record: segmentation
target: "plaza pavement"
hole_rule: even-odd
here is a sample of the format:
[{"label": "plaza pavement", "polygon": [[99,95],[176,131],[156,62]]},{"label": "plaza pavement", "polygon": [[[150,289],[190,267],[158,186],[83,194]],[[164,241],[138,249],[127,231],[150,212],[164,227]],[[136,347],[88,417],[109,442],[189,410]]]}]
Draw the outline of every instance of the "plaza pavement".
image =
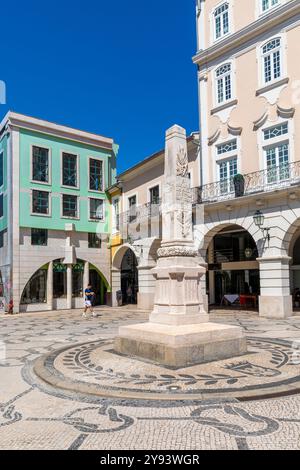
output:
[{"label": "plaza pavement", "polygon": [[[53,355],[55,367],[60,365],[56,350],[66,349],[63,366],[69,374],[72,370],[82,376],[82,380],[95,380],[95,375],[90,363],[89,352],[72,347],[78,345],[112,341],[119,326],[147,320],[149,314],[129,308],[111,309],[103,308],[97,310],[99,317],[83,320],[79,311],[70,311],[23,314],[11,316],[0,315],[0,449],[122,449],[126,450],[143,449],[199,450],[204,449],[300,449],[300,394],[255,401],[242,401],[225,394],[219,398],[188,400],[149,400],[105,398],[56,388],[35,376],[33,368],[34,362],[44,354]],[[300,375],[299,355],[297,349],[300,339],[300,315],[287,320],[266,320],[253,313],[220,311],[211,314],[214,321],[239,325],[243,327],[248,337],[253,338],[271,353],[269,368],[248,366],[247,374],[268,380],[271,374],[290,380],[287,374],[293,371],[293,377]],[[73,360],[72,348],[82,353],[82,362],[87,364],[87,369],[80,370]],[[208,377],[205,386],[222,388],[222,384]],[[165,379],[170,382],[175,373],[167,373]],[[137,374],[131,374],[132,380],[137,383]],[[166,381],[159,386],[167,390]],[[182,377],[192,383],[193,378]],[[154,376],[148,376],[148,382],[152,380]],[[230,377],[231,384],[237,379]]]}]

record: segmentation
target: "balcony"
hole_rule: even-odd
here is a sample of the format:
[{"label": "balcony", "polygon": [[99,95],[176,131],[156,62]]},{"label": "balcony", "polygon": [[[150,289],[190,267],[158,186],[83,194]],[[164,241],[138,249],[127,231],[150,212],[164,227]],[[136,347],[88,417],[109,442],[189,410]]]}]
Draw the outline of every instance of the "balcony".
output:
[{"label": "balcony", "polygon": [[156,203],[149,203],[139,206],[133,206],[127,211],[119,215],[119,228],[123,242],[133,243],[135,241],[145,238],[162,238],[161,203],[161,199],[157,199]]},{"label": "balcony", "polygon": [[205,185],[203,187],[193,188],[193,203],[197,204],[219,202],[233,199],[238,197],[281,190],[282,189],[290,188],[300,185],[300,160],[294,163],[279,165],[281,166],[273,166],[265,170],[255,172],[244,175],[244,188],[237,197],[232,178]]}]

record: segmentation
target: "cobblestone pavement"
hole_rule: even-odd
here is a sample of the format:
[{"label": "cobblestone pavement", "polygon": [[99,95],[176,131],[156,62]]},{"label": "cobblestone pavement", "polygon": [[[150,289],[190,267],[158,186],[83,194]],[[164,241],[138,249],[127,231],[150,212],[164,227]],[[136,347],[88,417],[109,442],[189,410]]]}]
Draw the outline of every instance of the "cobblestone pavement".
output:
[{"label": "cobblestone pavement", "polygon": [[[32,374],[32,362],[42,355],[76,344],[113,339],[119,325],[139,322],[147,319],[147,313],[126,309],[106,309],[98,310],[99,317],[83,321],[79,312],[54,312],[17,315],[10,317],[0,315],[0,449],[146,449],[200,450],[205,449],[300,449],[300,394],[258,401],[241,401],[224,396],[220,399],[189,401],[149,401],[110,399],[65,392],[43,383]],[[294,349],[294,366],[300,373],[300,315],[287,320],[265,320],[252,313],[219,311],[211,316],[214,321],[243,326],[248,337],[271,339],[292,344]],[[275,352],[274,363],[275,369],[282,359]]]}]

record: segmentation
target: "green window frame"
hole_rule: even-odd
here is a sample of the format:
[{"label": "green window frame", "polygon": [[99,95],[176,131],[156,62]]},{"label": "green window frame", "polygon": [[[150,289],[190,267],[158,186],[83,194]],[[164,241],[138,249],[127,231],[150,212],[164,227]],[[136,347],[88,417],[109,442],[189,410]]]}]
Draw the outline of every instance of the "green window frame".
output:
[{"label": "green window frame", "polygon": [[4,152],[2,152],[4,151],[0,152],[0,187],[3,186],[4,182]]},{"label": "green window frame", "polygon": [[89,189],[93,191],[103,191],[103,161],[98,159],[90,158],[89,163]]},{"label": "green window frame", "polygon": [[42,229],[32,228],[31,231],[31,245],[36,246],[47,246],[48,244],[48,230],[46,229]]},{"label": "green window frame", "polygon": [[97,233],[88,233],[88,247],[91,248],[96,248],[100,249],[102,245],[102,241],[100,237],[99,237]]},{"label": "green window frame", "polygon": [[77,160],[78,156],[75,154],[68,153],[63,151],[62,156],[62,186],[77,187],[78,185],[77,164]]},{"label": "green window frame", "polygon": [[90,198],[90,219],[92,220],[103,221],[104,219],[104,201],[101,199]]},{"label": "green window frame", "polygon": [[34,190],[32,192],[32,212],[33,214],[37,214],[48,215],[49,213],[49,192],[46,191]]},{"label": "green window frame", "polygon": [[32,146],[32,180],[37,181],[43,183],[49,183],[49,149],[36,146]]},{"label": "green window frame", "polygon": [[72,218],[78,218],[78,197],[74,195],[68,195],[64,194],[62,197],[62,206],[63,204],[62,211],[63,217]]}]

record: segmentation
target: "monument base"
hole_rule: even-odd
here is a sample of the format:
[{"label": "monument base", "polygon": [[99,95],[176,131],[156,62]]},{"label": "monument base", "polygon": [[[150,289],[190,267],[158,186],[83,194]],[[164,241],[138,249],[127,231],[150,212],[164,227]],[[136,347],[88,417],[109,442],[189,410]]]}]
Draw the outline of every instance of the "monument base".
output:
[{"label": "monument base", "polygon": [[115,339],[114,348],[116,352],[129,356],[134,356],[138,358],[154,361],[166,366],[175,367],[186,367],[194,364],[198,364],[242,355],[247,352],[246,339],[241,328],[232,326],[209,323],[167,326],[162,324],[148,323],[122,327],[119,329],[119,336]]}]

